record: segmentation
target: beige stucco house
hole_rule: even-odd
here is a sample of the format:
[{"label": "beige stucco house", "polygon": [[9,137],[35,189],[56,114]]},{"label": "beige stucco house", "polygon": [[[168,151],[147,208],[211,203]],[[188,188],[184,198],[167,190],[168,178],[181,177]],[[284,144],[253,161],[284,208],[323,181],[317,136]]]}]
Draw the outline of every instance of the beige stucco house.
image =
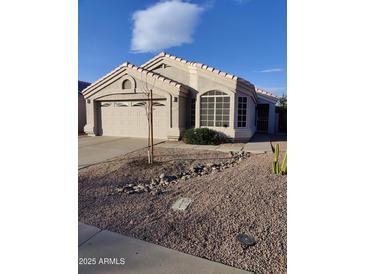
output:
[{"label": "beige stucco house", "polygon": [[124,63],[89,86],[82,92],[86,101],[86,125],[83,130],[90,135],[122,136],[147,138],[147,122],[145,106],[147,97],[143,92],[146,87],[153,89],[154,107],[154,138],[177,140],[186,128],[197,127],[208,127],[220,132],[235,140],[249,139],[255,132],[274,133],[275,129],[275,105],[278,98],[272,94],[257,88],[248,81],[233,75],[197,62],[191,62],[165,53],[161,53],[139,67],[127,62]]}]

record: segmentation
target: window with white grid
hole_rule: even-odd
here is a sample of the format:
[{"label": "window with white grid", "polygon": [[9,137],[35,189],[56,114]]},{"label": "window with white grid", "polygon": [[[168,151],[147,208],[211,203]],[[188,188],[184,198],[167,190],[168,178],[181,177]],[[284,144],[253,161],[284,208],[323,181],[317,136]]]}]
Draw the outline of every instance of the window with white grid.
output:
[{"label": "window with white grid", "polygon": [[230,109],[230,97],[226,93],[218,91],[209,91],[201,96],[200,105],[200,126],[205,127],[229,127]]},{"label": "window with white grid", "polygon": [[247,97],[238,97],[238,114],[237,127],[246,127],[246,123],[247,107]]}]

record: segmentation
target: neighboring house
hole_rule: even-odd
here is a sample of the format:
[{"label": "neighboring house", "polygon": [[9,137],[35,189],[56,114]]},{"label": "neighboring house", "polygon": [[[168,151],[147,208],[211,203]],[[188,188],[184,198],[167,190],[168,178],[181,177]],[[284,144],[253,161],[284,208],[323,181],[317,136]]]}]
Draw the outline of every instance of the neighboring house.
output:
[{"label": "neighboring house", "polygon": [[92,84],[82,92],[86,100],[87,123],[84,129],[87,134],[92,135],[122,136],[146,138],[148,129],[145,107],[146,97],[142,92],[147,83],[149,88],[153,87],[154,109],[154,137],[162,139],[178,140],[184,129],[194,127],[207,127],[218,131],[235,140],[248,140],[255,132],[274,133],[275,129],[275,105],[278,99],[275,95],[257,88],[246,80],[200,63],[191,62],[165,53],[161,53],[139,67],[126,62],[121,65]]},{"label": "neighboring house", "polygon": [[80,81],[78,81],[78,132],[80,133],[84,132],[84,127],[86,124],[86,106],[84,97],[82,93],[82,89],[83,90],[91,84],[91,83]]}]

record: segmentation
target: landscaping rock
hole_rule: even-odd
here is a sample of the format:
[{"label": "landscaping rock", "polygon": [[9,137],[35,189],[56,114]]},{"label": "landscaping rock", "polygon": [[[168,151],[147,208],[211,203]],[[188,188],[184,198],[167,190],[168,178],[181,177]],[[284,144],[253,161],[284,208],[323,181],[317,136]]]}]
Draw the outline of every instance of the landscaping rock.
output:
[{"label": "landscaping rock", "polygon": [[185,211],[190,204],[191,204],[192,200],[189,198],[180,198],[173,204],[172,209],[174,210]]},{"label": "landscaping rock", "polygon": [[164,179],[166,182],[169,182],[177,179],[177,177],[173,175],[169,176],[165,176]]},{"label": "landscaping rock", "polygon": [[240,241],[243,245],[247,246],[251,246],[256,244],[256,242],[254,238],[248,235],[244,234],[238,234],[236,237],[238,241]]},{"label": "landscaping rock", "polygon": [[215,163],[199,164],[191,165],[187,171],[183,171],[175,175],[166,175],[165,173],[161,173],[158,178],[151,178],[149,183],[144,184],[144,185],[140,183],[136,184],[131,183],[121,188],[119,187],[115,189],[115,193],[120,193],[125,192],[129,194],[135,193],[148,192],[154,192],[151,194],[155,195],[156,187],[160,186],[160,187],[164,188],[168,187],[171,183],[175,184],[179,182],[177,181],[180,179],[185,181],[191,178],[204,176],[213,173],[221,172],[221,171],[235,166],[244,159],[251,154],[242,151],[237,153],[229,152],[230,158],[225,161],[219,163]]},{"label": "landscaping rock", "polygon": [[157,196],[163,193],[161,189],[156,189],[151,192],[153,194],[151,195]]},{"label": "landscaping rock", "polygon": [[117,193],[125,191],[124,190],[124,188],[118,188],[118,187],[115,189]]},{"label": "landscaping rock", "polygon": [[[156,158],[161,164],[146,168],[128,164],[140,156],[146,164],[145,151],[135,152],[117,159],[79,170],[79,221],[128,235],[186,253],[257,273],[287,273],[286,264],[287,223],[286,204],[286,176],[276,176],[271,173],[272,155],[252,155],[249,159],[244,153],[244,160],[221,173],[217,167],[216,174],[179,182],[168,187],[172,190],[165,193],[163,188],[157,185],[151,189],[149,193],[137,194],[120,193],[110,197],[104,196],[112,189],[115,194],[115,189],[133,181],[133,186],[140,182],[150,183],[152,177],[158,180],[161,173],[169,175],[179,171],[187,171],[189,167],[201,162],[205,164],[207,158],[223,159],[214,163],[230,161],[227,153],[218,154],[215,150],[202,155],[196,150],[178,149],[160,150],[156,147]],[[194,202],[184,211],[172,211],[171,206],[180,197],[192,197]],[[236,239],[237,233],[244,233],[254,237],[256,244],[247,248]],[[94,191],[96,195],[90,195],[90,188]],[[278,195],[271,195],[274,190]],[[132,219],[134,224],[128,224]]]}]

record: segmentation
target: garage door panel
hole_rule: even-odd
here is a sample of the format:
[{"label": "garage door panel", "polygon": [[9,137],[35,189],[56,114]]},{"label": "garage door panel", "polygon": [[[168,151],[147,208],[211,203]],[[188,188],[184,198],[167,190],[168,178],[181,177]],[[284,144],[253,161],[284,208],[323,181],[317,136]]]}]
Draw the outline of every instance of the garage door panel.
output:
[{"label": "garage door panel", "polygon": [[[102,135],[107,136],[112,136],[135,137],[146,138],[148,133],[148,126],[146,112],[145,108],[142,104],[138,104],[130,102],[101,102],[99,116],[100,126]],[[157,104],[155,104],[153,113],[154,117],[154,137],[165,139],[167,136],[168,123],[167,118],[168,117],[165,102],[162,101]]]}]

